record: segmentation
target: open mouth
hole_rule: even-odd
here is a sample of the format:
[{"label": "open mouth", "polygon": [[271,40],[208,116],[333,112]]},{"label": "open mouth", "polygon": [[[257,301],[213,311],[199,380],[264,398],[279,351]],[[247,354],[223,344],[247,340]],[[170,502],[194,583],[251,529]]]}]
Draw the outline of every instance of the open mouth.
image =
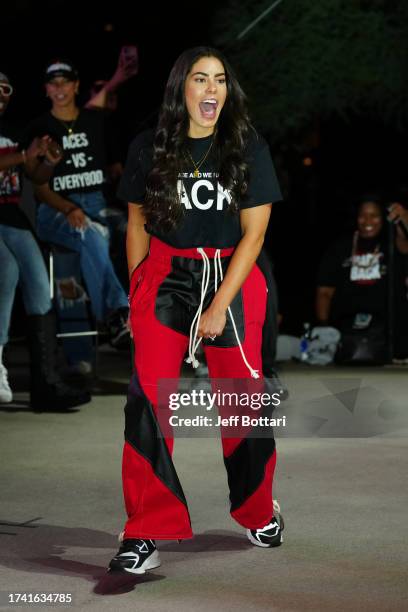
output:
[{"label": "open mouth", "polygon": [[211,120],[216,118],[216,113],[218,105],[217,99],[209,98],[202,101],[199,105],[201,114],[204,119]]}]

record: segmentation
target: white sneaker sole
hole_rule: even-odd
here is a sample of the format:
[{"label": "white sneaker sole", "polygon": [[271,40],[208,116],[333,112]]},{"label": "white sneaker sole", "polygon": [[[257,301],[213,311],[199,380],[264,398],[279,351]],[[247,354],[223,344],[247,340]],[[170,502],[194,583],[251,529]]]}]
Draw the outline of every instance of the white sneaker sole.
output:
[{"label": "white sneaker sole", "polygon": [[[249,540],[252,544],[259,547],[268,548],[276,547],[276,545],[274,546],[269,545],[271,544],[264,544],[255,539],[252,535],[251,530],[248,529],[246,533]],[[283,535],[281,532],[280,537],[280,543],[283,543]]]},{"label": "white sneaker sole", "polygon": [[156,568],[161,565],[159,554],[156,549],[145,561],[139,568],[132,569],[124,568],[124,572],[125,571],[132,574],[144,574],[147,570],[151,570]]},{"label": "white sneaker sole", "polygon": [[[281,526],[280,543],[282,544],[284,540],[283,539],[284,521],[280,514],[281,510],[279,502],[275,499],[273,499],[273,508],[275,516],[279,514]],[[266,548],[277,547],[269,544],[264,544],[260,542],[253,537],[250,529],[247,529],[246,533],[248,538],[253,545],[260,547]]]}]

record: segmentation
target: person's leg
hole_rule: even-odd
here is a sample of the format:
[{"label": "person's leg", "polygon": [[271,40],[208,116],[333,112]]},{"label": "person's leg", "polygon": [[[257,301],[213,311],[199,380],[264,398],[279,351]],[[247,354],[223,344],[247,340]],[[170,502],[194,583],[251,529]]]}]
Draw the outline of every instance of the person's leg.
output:
[{"label": "person's leg", "polygon": [[273,276],[272,267],[267,254],[263,248],[257,259],[257,264],[264,275],[267,287],[267,300],[265,320],[262,330],[262,352],[263,370],[266,377],[269,370],[274,368],[276,353],[276,347],[278,332],[278,305],[276,284]]},{"label": "person's leg", "polygon": [[4,225],[0,225],[0,316],[0,346],[4,346],[7,342],[13,303],[19,276],[19,271],[15,256],[5,240],[8,234],[10,229],[15,229]]},{"label": "person's leg", "polygon": [[125,410],[125,438],[122,473],[125,503],[128,516],[124,532],[124,539],[182,539],[192,537],[191,525],[186,501],[171,458],[173,442],[169,432],[165,432],[166,438],[158,436],[158,428],[163,421],[158,413],[166,414],[163,406],[158,410],[158,380],[163,379],[178,379],[182,362],[188,343],[186,336],[163,325],[154,315],[158,288],[170,269],[170,261],[166,264],[158,263],[150,256],[132,276],[130,292],[131,304],[131,324],[134,342],[134,376],[130,384],[127,404]]},{"label": "person's leg", "polygon": [[42,254],[37,242],[30,230],[14,228],[9,228],[7,243],[8,246],[13,253],[19,269],[19,283],[22,293],[25,308],[27,315],[43,315],[50,311],[52,306],[51,302],[50,293],[49,278]]},{"label": "person's leg", "polygon": [[[84,250],[84,231],[72,227],[63,214],[44,204],[40,204],[37,215],[37,232],[39,237],[44,243],[55,244],[66,248],[77,253],[82,259]],[[92,309],[97,319],[103,320],[103,310],[102,296],[100,291],[96,290],[91,294],[91,289],[94,287],[91,281],[91,287],[86,286],[90,296]]]},{"label": "person's leg", "polygon": [[91,301],[92,308],[97,319],[103,321],[110,311],[115,311],[122,308],[127,309],[127,297],[115,274],[109,255],[109,243],[107,229],[97,223],[90,223],[86,229],[80,231],[71,227],[64,215],[55,212],[45,205],[41,205],[38,214],[38,233],[40,238],[46,242],[59,244],[80,253],[81,269]]},{"label": "person's leg", "polygon": [[90,401],[89,393],[77,391],[63,384],[57,370],[56,356],[57,352],[56,325],[50,295],[48,275],[40,249],[31,231],[17,228],[8,228],[7,245],[14,257],[19,271],[20,284],[27,315],[31,381],[30,388],[30,401],[32,408],[40,410],[58,410],[65,411]]},{"label": "person's leg", "polygon": [[46,242],[58,244],[79,253],[81,270],[91,302],[92,309],[97,320],[105,321],[110,314],[117,314],[117,320],[111,322],[113,340],[118,339],[118,345],[122,338],[123,334],[127,334],[125,325],[128,311],[127,297],[113,269],[109,254],[109,245],[108,230],[99,223],[91,221],[85,229],[79,230],[71,227],[63,214],[57,213],[48,206],[41,204],[38,211],[37,224],[39,237]]},{"label": "person's leg", "polygon": [[281,400],[287,399],[289,393],[287,387],[282,382],[277,372],[275,363],[277,350],[278,328],[278,299],[277,288],[274,276],[271,262],[265,249],[263,247],[257,259],[257,264],[265,278],[267,289],[267,299],[265,320],[262,330],[262,371],[264,376],[268,378],[275,392],[279,394]]},{"label": "person's leg", "polygon": [[[122,246],[124,257],[122,271],[122,275],[118,274],[112,256],[112,242],[114,228],[110,220],[109,210],[104,196],[101,191],[79,194],[71,194],[70,198],[82,208],[90,220],[89,228],[99,233],[107,242],[106,256],[107,260],[104,286],[106,295],[107,313],[106,321],[110,336],[109,343],[115,348],[129,350],[129,335],[127,326],[128,312],[128,307],[126,295],[128,291],[128,274],[126,258],[125,237],[125,229],[122,235]],[[88,264],[93,261],[87,259]]]},{"label": "person's leg", "polygon": [[12,253],[4,241],[4,236],[9,228],[0,224],[0,267],[1,271],[0,278],[0,403],[10,403],[13,398],[12,392],[8,380],[8,374],[7,370],[3,364],[3,347],[7,344],[12,309],[16,287],[18,280],[18,266]]},{"label": "person's leg", "polygon": [[[272,483],[276,460],[275,443],[271,429],[268,437],[252,438],[249,430],[243,438],[223,437],[222,444],[230,491],[231,515],[239,524],[249,529],[260,529],[269,523],[273,514]],[[256,264],[242,286],[243,318],[245,326],[242,347],[248,362],[252,368],[262,373],[262,358],[261,354],[262,328],[265,316],[266,300],[266,281]],[[211,379],[250,379],[249,369],[244,362],[239,347],[220,348],[205,343],[205,352]]]},{"label": "person's leg", "polygon": [[[90,310],[89,298],[85,289],[80,268],[80,259],[79,254],[73,251],[63,252],[58,247],[53,249],[53,275],[55,283],[55,292],[56,296],[54,302],[60,333],[72,333],[89,332],[95,329],[95,322]],[[92,369],[93,340],[91,336],[77,336],[63,338],[62,343],[63,351],[71,373],[90,373]]]},{"label": "person's leg", "polygon": [[104,209],[100,213],[110,232],[110,241],[111,248],[110,250],[111,258],[117,277],[127,293],[129,286],[127,261],[126,246],[127,218],[127,213],[122,208],[110,206]]},{"label": "person's leg", "polygon": [[126,286],[128,286],[125,244],[127,221],[126,217],[123,212],[119,214],[119,218],[112,216],[112,211],[108,208],[104,195],[101,191],[97,191],[80,194],[71,194],[69,198],[80,206],[91,221],[91,226],[98,231],[107,240],[109,248],[108,255],[111,269],[114,273],[109,275],[108,282],[111,287],[110,290],[114,294],[110,298],[111,303],[113,303],[112,310],[120,308],[126,307],[124,294],[125,290],[116,273],[111,256],[110,249],[114,233],[120,228],[123,246],[123,253],[125,257],[126,279]]},{"label": "person's leg", "polygon": [[127,296],[114,271],[109,252],[109,244],[108,237],[106,233],[107,230],[98,224],[94,224],[84,232],[84,239],[83,250],[81,256],[81,267],[92,301],[92,296],[96,293],[100,294],[102,299],[104,319],[108,314],[121,308],[128,308]]}]

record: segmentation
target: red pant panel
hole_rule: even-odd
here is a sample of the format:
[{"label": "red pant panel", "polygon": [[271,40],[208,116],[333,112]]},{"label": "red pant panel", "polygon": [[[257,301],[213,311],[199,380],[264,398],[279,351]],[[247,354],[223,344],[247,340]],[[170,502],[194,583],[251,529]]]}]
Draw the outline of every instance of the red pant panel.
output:
[{"label": "red pant panel", "polygon": [[[171,251],[178,255],[180,251],[174,250],[153,238],[149,257],[131,282],[131,323],[135,347],[135,367],[143,392],[156,411],[157,409],[157,385],[160,378],[178,379],[182,362],[188,347],[188,337],[162,324],[155,315],[155,307],[158,288],[171,269]],[[187,508],[165,485],[158,477],[152,464],[126,441],[123,456],[123,488],[128,519],[125,529],[125,538],[181,539],[193,536]],[[255,265],[242,287],[245,328],[245,338],[242,346],[249,364],[262,373],[261,354],[262,328],[265,315],[266,299],[266,285],[262,274]],[[265,465],[264,476],[257,489],[232,511],[233,518],[242,525],[249,528],[261,527],[268,523],[273,513],[272,504],[272,482],[276,456],[273,450]],[[205,351],[211,378],[246,378],[251,375],[243,360],[239,347],[223,348],[207,346]],[[240,451],[241,439],[223,438],[224,457],[233,460],[235,451]],[[196,250],[181,250],[182,256],[201,258]],[[250,470],[247,465],[242,474],[242,487],[246,486],[245,479]],[[173,439],[166,439],[168,450],[172,453]],[[205,249],[211,257],[210,249]]]}]

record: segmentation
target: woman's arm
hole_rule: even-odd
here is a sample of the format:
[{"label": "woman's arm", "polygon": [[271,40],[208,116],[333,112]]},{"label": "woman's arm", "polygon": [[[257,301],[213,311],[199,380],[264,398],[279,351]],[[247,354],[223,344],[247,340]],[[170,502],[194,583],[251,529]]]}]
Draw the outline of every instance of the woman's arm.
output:
[{"label": "woman's arm", "polygon": [[129,275],[129,279],[133,272],[147,255],[149,250],[150,236],[145,230],[144,226],[146,221],[140,204],[128,203],[128,221],[126,241],[127,258]]},{"label": "woman's arm", "polygon": [[44,184],[35,186],[35,194],[39,201],[44,203],[64,214],[72,227],[77,228],[85,227],[86,223],[86,217],[83,211],[71,201],[64,198],[50,188],[48,184]]},{"label": "woman's arm", "polygon": [[271,212],[272,204],[267,204],[257,207],[241,210],[240,215],[242,237],[236,248],[232,257],[226,274],[211,304],[201,317],[198,332],[199,337],[205,337],[222,334],[226,321],[226,312],[251,270],[261,250],[263,243]]},{"label": "woman's arm", "polygon": [[12,167],[24,164],[25,155],[25,151],[16,151],[14,152],[5,154],[0,156],[0,171],[6,170]]},{"label": "woman's arm", "polygon": [[62,151],[58,144],[52,140],[49,136],[44,136],[41,140],[41,150],[40,154],[42,159],[29,154],[31,147],[26,151],[26,161],[24,169],[26,175],[35,185],[41,185],[48,183],[54,172],[55,166],[63,159]]},{"label": "woman's arm", "polygon": [[335,287],[321,286],[317,287],[316,302],[316,317],[319,324],[323,324],[327,325],[330,317],[330,311],[332,299],[334,295],[335,291]]},{"label": "woman's arm", "polygon": [[26,175],[34,184],[42,184],[47,182],[53,174],[54,167],[62,158],[61,151],[57,148],[55,152],[50,151],[51,145],[55,147],[55,144],[49,136],[45,136],[41,138],[34,138],[26,150],[12,152],[0,157],[0,171],[8,169],[15,166],[22,165]]},{"label": "woman's arm", "polygon": [[118,64],[114,74],[104,85],[101,90],[94,95],[85,105],[85,108],[90,109],[105,109],[107,106],[107,97],[109,93],[116,92],[119,87],[125,82],[138,73],[137,48],[136,51],[136,55],[128,59],[125,55],[122,48],[119,57]]},{"label": "woman's arm", "polygon": [[0,159],[0,170],[5,170],[15,166],[22,165],[29,178],[31,178],[31,173],[32,169],[37,167],[37,165],[41,163],[38,156],[45,155],[46,149],[47,149],[48,137],[41,138],[35,137],[30,143],[26,150],[12,152],[1,156]]},{"label": "woman's arm", "polygon": [[401,223],[408,233],[408,210],[404,208],[401,204],[397,203],[393,203],[389,208],[389,213],[388,220],[394,222],[396,225],[396,246],[399,252],[403,254],[408,254],[408,240],[407,235],[404,230],[400,225]]},{"label": "woman's arm", "polygon": [[396,233],[395,242],[397,249],[400,253],[405,255],[408,254],[408,240],[407,236],[402,228],[398,224],[396,227]]}]

